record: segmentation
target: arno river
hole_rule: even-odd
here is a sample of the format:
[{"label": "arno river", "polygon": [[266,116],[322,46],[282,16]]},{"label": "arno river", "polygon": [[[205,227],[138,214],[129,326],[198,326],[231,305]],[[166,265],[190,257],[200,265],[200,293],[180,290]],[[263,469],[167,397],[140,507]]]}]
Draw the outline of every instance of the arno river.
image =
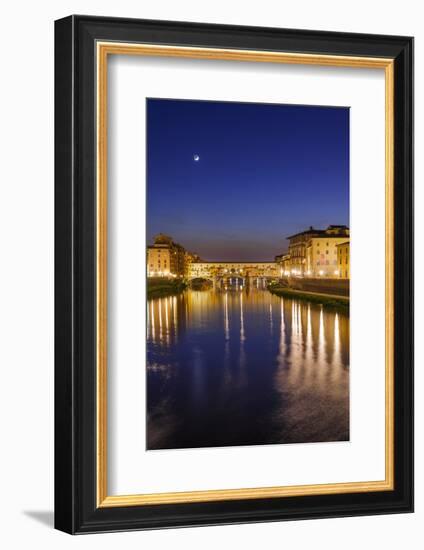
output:
[{"label": "arno river", "polygon": [[148,301],[147,340],[147,449],[154,449],[339,441],[349,439],[349,318],[344,313],[309,303],[275,296],[260,288],[242,289],[238,286],[228,286],[227,290],[187,291],[177,296]]}]

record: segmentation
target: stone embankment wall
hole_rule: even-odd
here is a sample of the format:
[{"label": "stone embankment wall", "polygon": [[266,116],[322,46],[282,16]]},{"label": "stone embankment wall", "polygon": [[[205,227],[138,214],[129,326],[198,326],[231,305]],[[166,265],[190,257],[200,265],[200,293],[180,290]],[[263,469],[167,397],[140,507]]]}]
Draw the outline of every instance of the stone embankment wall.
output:
[{"label": "stone embankment wall", "polygon": [[282,280],[283,284],[289,288],[297,290],[343,296],[349,297],[349,279],[325,279],[321,278],[315,279],[299,278],[291,277]]}]

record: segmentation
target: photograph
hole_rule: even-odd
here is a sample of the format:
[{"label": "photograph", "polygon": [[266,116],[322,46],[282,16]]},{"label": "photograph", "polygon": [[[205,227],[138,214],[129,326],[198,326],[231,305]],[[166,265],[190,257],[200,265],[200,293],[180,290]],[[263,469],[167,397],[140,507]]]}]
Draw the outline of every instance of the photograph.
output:
[{"label": "photograph", "polygon": [[237,446],[326,443],[350,440],[349,284],[350,280],[349,153],[350,107],[309,105],[231,102],[188,99],[146,98],[146,290],[146,451]]},{"label": "photograph", "polygon": [[[414,275],[413,179],[414,37],[419,17],[381,17],[381,10],[353,11],[349,20],[333,9],[301,10],[295,19],[292,5],[250,16],[230,5],[211,23],[170,4],[159,13],[117,12],[115,16],[65,14],[54,21],[54,312],[44,303],[29,310],[51,315],[54,324],[54,520],[55,530],[71,534],[112,533],[117,537],[156,530],[206,526],[214,534],[222,526],[285,521],[290,542],[301,549],[329,537],[309,530],[339,517],[336,544],[346,538],[346,521],[373,521],[363,517],[414,512]],[[32,198],[53,212],[45,187],[26,177],[30,200],[22,200],[22,185],[7,185],[17,192],[18,204],[36,220],[11,257],[23,261],[21,270],[9,262],[17,282],[27,273],[32,250],[39,266],[40,238],[28,247],[35,228],[48,221]],[[375,531],[391,544],[402,547],[405,532],[416,533],[420,522],[400,517]],[[33,364],[34,342],[27,344],[31,379],[23,387],[34,394],[34,411],[38,410],[44,390],[53,386]],[[53,105],[44,96],[29,105],[42,122],[33,127],[49,131],[42,105]],[[41,424],[51,449],[51,409],[31,432],[38,436]],[[21,316],[14,291],[4,284],[13,301],[9,324]],[[222,544],[204,531],[193,547]],[[38,472],[53,466],[44,456],[33,479],[50,489]],[[16,180],[16,167],[34,169],[33,157],[26,163],[13,162],[10,183]],[[16,64],[27,79],[37,65]],[[23,515],[12,531],[27,534]],[[47,139],[32,140],[42,157]],[[12,355],[27,341],[20,330]],[[31,522],[39,512],[25,503]],[[9,392],[13,399],[6,409],[15,411],[16,392]],[[43,27],[38,17],[28,19],[36,29]],[[362,542],[354,535],[348,538],[356,548]],[[21,430],[29,423],[23,408]],[[239,545],[242,526],[233,531]],[[15,228],[17,210],[9,208]],[[39,283],[32,294],[40,298]]]}]

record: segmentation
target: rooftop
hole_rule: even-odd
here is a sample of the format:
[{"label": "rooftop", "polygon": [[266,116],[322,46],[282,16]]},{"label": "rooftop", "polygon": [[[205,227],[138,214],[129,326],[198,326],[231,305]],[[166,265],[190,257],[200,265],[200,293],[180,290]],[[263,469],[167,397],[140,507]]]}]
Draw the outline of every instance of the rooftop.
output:
[{"label": "rooftop", "polygon": [[345,234],[330,234],[326,233],[326,234],[314,236],[311,237],[311,241],[313,239],[321,239],[321,240],[338,238],[339,240],[340,238],[347,239],[345,238],[349,236]]},{"label": "rooftop", "polygon": [[321,229],[316,229],[311,226],[310,227],[310,228],[301,232],[299,232],[290,236],[287,237],[287,239],[291,239],[298,236],[310,234],[318,234],[325,233],[325,230]]},{"label": "rooftop", "polygon": [[309,227],[309,229],[303,231],[292,235],[287,237],[287,239],[291,239],[302,235],[310,235],[314,234],[319,235],[326,235],[330,236],[329,231],[338,230],[343,230],[347,231],[350,229],[345,225],[330,225],[325,229],[316,229],[312,226]]},{"label": "rooftop", "polygon": [[349,228],[345,225],[330,225],[329,224],[328,229],[347,229]]}]

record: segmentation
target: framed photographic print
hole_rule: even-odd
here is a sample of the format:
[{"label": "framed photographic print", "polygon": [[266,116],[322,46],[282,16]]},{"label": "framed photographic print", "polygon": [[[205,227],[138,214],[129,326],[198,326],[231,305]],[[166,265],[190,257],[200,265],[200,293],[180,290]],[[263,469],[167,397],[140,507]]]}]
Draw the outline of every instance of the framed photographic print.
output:
[{"label": "framed photographic print", "polygon": [[412,106],[413,38],[404,37],[72,16],[55,22],[55,280],[55,527],[73,534],[138,529],[404,512],[413,510],[413,206]]}]

